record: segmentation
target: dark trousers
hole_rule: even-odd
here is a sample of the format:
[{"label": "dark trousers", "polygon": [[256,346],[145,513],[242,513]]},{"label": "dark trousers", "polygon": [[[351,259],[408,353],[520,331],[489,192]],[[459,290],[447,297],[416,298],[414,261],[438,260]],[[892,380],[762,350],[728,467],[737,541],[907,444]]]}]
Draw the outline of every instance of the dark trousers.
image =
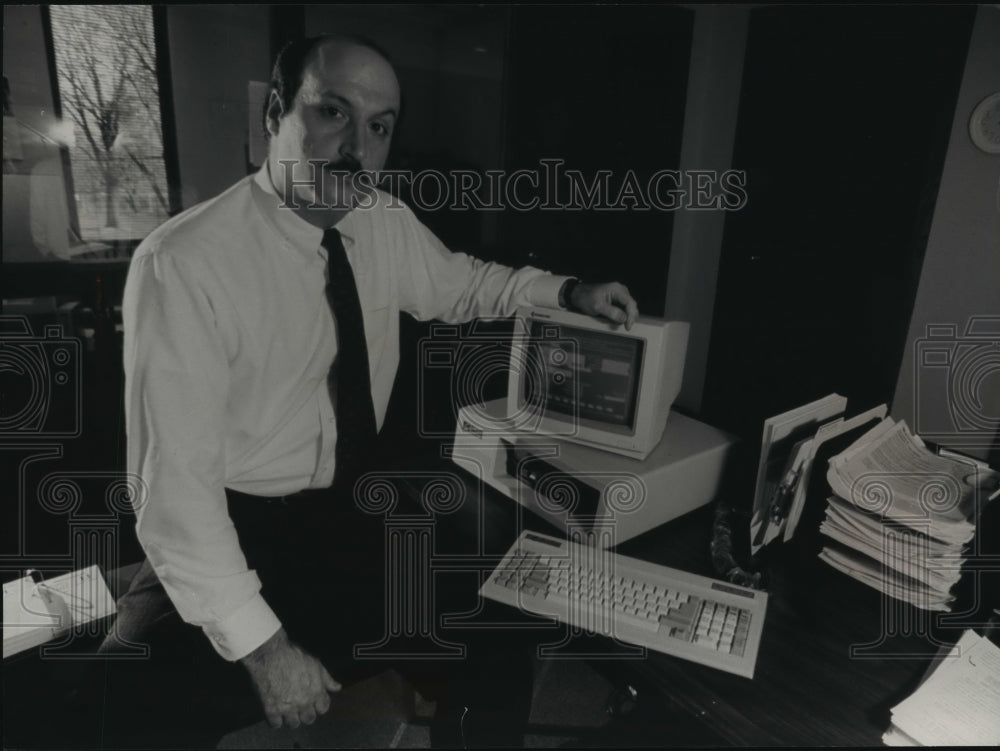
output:
[{"label": "dark trousers", "polygon": [[[405,641],[389,645],[385,635],[401,631],[388,597],[422,578],[407,570],[415,560],[399,557],[388,549],[385,519],[361,512],[343,496],[314,490],[279,500],[268,500],[229,491],[227,495],[232,518],[249,565],[261,577],[263,597],[275,611],[291,639],[320,659],[337,680],[347,685],[389,667],[397,668],[425,697],[438,702],[437,740],[446,744],[520,745],[531,704],[531,650],[518,643],[505,644],[504,632],[474,630],[440,650],[418,631],[408,657]],[[120,600],[114,632],[100,648],[104,658],[95,664],[80,700],[96,724],[97,744],[106,747],[214,747],[223,734],[262,719],[262,710],[243,666],[219,658],[201,630],[182,622],[147,561]],[[417,614],[433,627],[441,613],[473,603],[475,590],[467,581],[452,590],[439,586]],[[466,719],[457,730],[447,726],[450,717]],[[138,646],[148,648],[148,658],[134,658]],[[456,654],[454,644],[461,644],[463,654]]]}]

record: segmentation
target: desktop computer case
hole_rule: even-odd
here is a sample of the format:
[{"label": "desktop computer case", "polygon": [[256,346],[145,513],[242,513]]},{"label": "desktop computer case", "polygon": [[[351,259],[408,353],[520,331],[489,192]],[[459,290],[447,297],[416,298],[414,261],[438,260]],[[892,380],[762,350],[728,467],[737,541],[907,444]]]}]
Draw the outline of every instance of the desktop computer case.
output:
[{"label": "desktop computer case", "polygon": [[459,466],[560,529],[593,532],[594,543],[604,548],[620,543],[710,502],[717,495],[733,437],[701,422],[672,411],[669,415],[662,440],[645,460],[637,460],[577,443],[564,437],[550,437],[516,430],[506,416],[506,399],[500,399],[459,409],[452,459]]}]

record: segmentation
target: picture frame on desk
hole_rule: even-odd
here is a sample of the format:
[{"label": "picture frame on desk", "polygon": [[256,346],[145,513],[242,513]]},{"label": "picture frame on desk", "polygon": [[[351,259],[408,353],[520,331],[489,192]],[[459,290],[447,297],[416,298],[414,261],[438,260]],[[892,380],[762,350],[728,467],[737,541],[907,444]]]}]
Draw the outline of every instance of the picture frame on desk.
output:
[{"label": "picture frame on desk", "polygon": [[750,530],[751,536],[751,553],[755,555],[766,545],[782,535],[787,517],[788,507],[804,465],[806,441],[813,437],[820,425],[841,415],[847,407],[847,399],[837,394],[830,395],[767,419],[764,423],[760,456],[757,473]]}]

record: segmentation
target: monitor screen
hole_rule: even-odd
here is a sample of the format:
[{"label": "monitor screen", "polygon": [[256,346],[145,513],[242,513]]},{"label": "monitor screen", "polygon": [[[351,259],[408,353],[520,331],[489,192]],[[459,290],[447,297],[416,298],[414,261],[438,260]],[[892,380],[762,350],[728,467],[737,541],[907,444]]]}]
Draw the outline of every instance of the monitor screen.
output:
[{"label": "monitor screen", "polygon": [[662,437],[671,406],[681,387],[689,327],[687,323],[639,315],[631,328],[572,311],[541,307],[519,308],[511,351],[507,398],[507,417],[515,431],[568,440],[638,459],[647,457]]},{"label": "monitor screen", "polygon": [[532,362],[523,381],[523,398],[528,405],[539,407],[547,413],[555,413],[634,430],[645,341],[638,338],[532,319],[529,328],[529,357]]}]

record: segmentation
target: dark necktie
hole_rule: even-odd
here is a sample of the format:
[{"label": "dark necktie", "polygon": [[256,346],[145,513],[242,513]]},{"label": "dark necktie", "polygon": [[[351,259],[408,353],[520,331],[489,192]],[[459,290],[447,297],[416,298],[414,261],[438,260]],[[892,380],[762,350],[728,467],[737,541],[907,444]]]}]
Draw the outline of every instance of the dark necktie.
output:
[{"label": "dark necktie", "polygon": [[377,435],[376,422],[372,399],[368,354],[362,312],[355,280],[338,230],[331,228],[324,232],[322,244],[328,253],[328,278],[326,292],[335,320],[338,344],[338,351],[328,377],[328,383],[335,410],[337,429],[335,487],[349,491],[353,489],[354,481],[364,469],[364,464],[371,452]]}]

